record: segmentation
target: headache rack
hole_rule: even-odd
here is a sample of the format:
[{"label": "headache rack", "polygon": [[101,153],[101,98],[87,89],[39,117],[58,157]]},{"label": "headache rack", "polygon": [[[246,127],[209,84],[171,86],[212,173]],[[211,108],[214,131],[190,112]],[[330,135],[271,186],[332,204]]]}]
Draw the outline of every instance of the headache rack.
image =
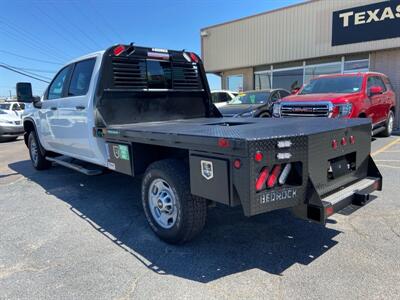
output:
[{"label": "headache rack", "polygon": [[110,69],[110,74],[111,78],[107,78],[104,90],[155,91],[204,91],[204,85],[199,70],[199,59],[195,54],[183,51],[178,51],[150,48],[120,45],[115,48],[111,48],[105,56],[105,66]]}]

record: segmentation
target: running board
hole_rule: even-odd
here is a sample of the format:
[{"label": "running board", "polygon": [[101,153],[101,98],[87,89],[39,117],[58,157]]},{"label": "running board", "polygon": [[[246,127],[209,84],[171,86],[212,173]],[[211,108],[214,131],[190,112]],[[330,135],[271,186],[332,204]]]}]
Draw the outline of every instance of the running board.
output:
[{"label": "running board", "polygon": [[381,126],[383,127],[379,127],[373,130],[372,131],[372,136],[374,136],[384,131],[386,128],[385,126]]},{"label": "running board", "polygon": [[88,169],[81,165],[63,160],[60,158],[46,157],[46,161],[47,160],[51,162],[54,162],[65,167],[69,168],[89,176],[101,175],[103,172],[102,170],[98,169]]}]

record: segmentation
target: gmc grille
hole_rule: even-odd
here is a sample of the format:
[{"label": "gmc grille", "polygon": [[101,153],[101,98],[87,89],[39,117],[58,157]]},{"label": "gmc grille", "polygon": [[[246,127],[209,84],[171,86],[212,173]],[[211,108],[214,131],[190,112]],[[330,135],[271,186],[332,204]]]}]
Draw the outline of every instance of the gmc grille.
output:
[{"label": "gmc grille", "polygon": [[322,103],[324,104],[318,103],[281,103],[281,116],[284,117],[328,117],[330,113],[330,107],[329,103]]}]

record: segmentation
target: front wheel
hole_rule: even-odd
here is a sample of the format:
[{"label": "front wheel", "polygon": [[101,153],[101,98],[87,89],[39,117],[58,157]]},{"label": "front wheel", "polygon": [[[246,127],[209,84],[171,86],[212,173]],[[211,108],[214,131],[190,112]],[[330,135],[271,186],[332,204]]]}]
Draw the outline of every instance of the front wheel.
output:
[{"label": "front wheel", "polygon": [[47,169],[51,167],[51,162],[47,160],[46,161],[45,155],[43,155],[41,150],[40,147],[39,141],[35,132],[31,131],[28,138],[28,147],[31,160],[32,163],[35,169],[39,170],[43,170]]},{"label": "front wheel", "polygon": [[182,161],[170,159],[159,161],[150,165],[146,172],[142,182],[142,202],[145,214],[151,228],[160,238],[168,243],[175,244],[180,244],[189,241],[202,231],[206,221],[207,206],[206,200],[192,195],[190,191],[189,174],[188,169]]},{"label": "front wheel", "polygon": [[381,136],[386,137],[392,136],[391,135],[393,131],[394,123],[394,115],[393,111],[390,110],[388,116],[385,126],[385,130],[381,133]]}]

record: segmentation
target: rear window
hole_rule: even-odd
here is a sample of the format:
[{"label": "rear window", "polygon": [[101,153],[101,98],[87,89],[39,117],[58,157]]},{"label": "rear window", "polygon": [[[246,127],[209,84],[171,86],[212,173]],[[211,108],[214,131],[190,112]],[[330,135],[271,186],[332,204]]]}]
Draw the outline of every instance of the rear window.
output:
[{"label": "rear window", "polygon": [[362,87],[362,83],[363,77],[361,76],[345,76],[341,77],[325,77],[317,78],[312,80],[307,84],[302,89],[299,94],[301,95],[310,94],[337,93],[356,93],[360,91]]},{"label": "rear window", "polygon": [[73,72],[69,89],[68,96],[78,96],[85,95],[88,91],[95,63],[95,58],[93,58],[76,63]]},{"label": "rear window", "polygon": [[172,78],[171,65],[169,62],[159,61],[153,61],[149,60],[147,63],[147,72],[148,84],[148,88],[153,89],[168,89],[172,88]]}]

